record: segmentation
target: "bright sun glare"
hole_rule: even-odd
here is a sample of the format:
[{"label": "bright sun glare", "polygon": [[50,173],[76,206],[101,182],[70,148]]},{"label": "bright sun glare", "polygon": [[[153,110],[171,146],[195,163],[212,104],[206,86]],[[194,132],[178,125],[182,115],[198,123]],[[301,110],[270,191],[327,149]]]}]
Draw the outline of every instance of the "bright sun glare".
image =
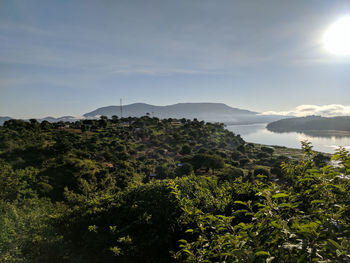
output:
[{"label": "bright sun glare", "polygon": [[329,52],[334,54],[337,55],[350,55],[350,15],[349,17],[345,17],[341,18],[332,25],[329,28],[326,32],[324,36],[324,43],[325,47]]}]

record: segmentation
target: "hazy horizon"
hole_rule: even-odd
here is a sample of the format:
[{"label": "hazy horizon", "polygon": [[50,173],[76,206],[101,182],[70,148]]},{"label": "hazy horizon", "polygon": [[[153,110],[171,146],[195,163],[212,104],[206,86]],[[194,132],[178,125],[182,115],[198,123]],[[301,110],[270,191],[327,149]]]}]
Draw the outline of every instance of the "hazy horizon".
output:
[{"label": "hazy horizon", "polygon": [[350,17],[350,2],[342,0],[334,1],[279,1],[275,0],[253,1],[107,1],[52,1],[34,0],[29,2],[3,0],[0,5],[0,116],[8,116],[16,118],[44,117],[49,116],[58,117],[68,115],[79,116],[96,108],[119,104],[119,99],[123,97],[123,105],[140,102],[155,105],[167,105],[185,102],[205,102],[224,103],[231,107],[274,114],[314,114],[334,116],[350,114],[350,55],[331,54],[324,46],[324,35],[333,23],[343,17]]},{"label": "hazy horizon", "polygon": [[[325,117],[346,116],[350,116],[350,107],[336,104],[318,106],[320,105],[299,105],[294,109],[287,111],[267,111],[265,112],[253,111],[250,109],[231,106],[221,102],[211,102],[207,101],[197,102],[189,102],[185,101],[171,104],[158,105],[142,102],[136,102],[128,104],[122,103],[123,107],[135,104],[145,104],[155,106],[170,106],[178,104],[194,104],[199,103],[207,104],[205,103],[216,104],[224,104],[230,107],[255,112],[259,115],[276,115],[287,116],[304,117],[314,115]],[[35,115],[28,113],[25,115],[22,114],[18,116],[0,115],[0,117],[8,117],[20,119],[26,119],[35,118],[40,119],[49,117],[58,118],[67,116],[71,116],[77,118],[85,118],[83,115],[92,111],[102,108],[117,106],[120,106],[120,101],[119,104],[110,105],[106,105],[85,111],[80,114],[53,115],[44,115],[46,114],[39,115]]]}]

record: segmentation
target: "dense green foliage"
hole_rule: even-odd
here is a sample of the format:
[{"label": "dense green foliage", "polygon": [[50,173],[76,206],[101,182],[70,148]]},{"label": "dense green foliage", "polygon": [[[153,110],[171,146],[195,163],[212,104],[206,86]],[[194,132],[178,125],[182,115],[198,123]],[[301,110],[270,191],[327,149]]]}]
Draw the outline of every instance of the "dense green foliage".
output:
[{"label": "dense green foliage", "polygon": [[309,144],[304,144],[305,156],[303,160],[293,164],[282,164],[288,184],[282,186],[271,182],[257,181],[253,184],[237,180],[226,186],[225,193],[226,199],[232,202],[227,204],[230,211],[226,214],[206,211],[201,207],[193,204],[191,199],[181,191],[176,182],[171,185],[174,194],[179,201],[184,212],[188,226],[186,239],[181,240],[180,250],[174,256],[181,261],[192,262],[350,262],[350,221],[349,217],[350,207],[349,181],[350,177],[345,175],[350,173],[350,154],[342,149],[332,158],[340,163],[336,167],[329,165],[317,168],[313,160],[314,155]]},{"label": "dense green foliage", "polygon": [[147,117],[118,119],[115,115],[111,120],[102,116],[100,120],[85,120],[74,123],[56,123],[14,120],[8,120],[0,130],[0,262],[224,262],[303,262],[307,261],[342,262],[349,260],[349,189],[350,155],[343,149],[332,158],[338,162],[331,167],[326,156],[312,152],[310,145],[304,144],[305,155],[301,161],[277,154],[273,148],[247,144],[239,137],[224,129],[223,125],[186,120],[159,119]]}]

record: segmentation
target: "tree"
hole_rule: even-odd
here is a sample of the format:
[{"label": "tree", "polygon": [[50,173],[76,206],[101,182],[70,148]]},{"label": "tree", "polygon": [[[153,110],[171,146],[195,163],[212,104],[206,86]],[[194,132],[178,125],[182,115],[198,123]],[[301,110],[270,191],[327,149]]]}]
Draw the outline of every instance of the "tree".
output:
[{"label": "tree", "polygon": [[183,145],[181,150],[180,153],[185,155],[186,154],[190,154],[191,152],[191,147],[189,145],[185,144],[186,145]]},{"label": "tree", "polygon": [[45,120],[40,123],[40,128],[47,131],[51,129],[52,128],[52,124],[49,122]]},{"label": "tree", "polygon": [[86,125],[82,124],[80,127],[82,132],[84,133],[87,129]]},{"label": "tree", "polygon": [[103,128],[106,128],[108,124],[108,117],[104,116],[101,116],[99,122],[99,126]]},{"label": "tree", "polygon": [[118,124],[119,119],[117,115],[113,115],[112,118],[112,123],[116,124],[117,122]]},{"label": "tree", "polygon": [[213,174],[217,168],[218,169],[223,168],[225,164],[223,159],[220,156],[216,155],[212,155],[211,157],[210,155],[207,161],[209,163],[207,164],[209,169],[210,167],[213,171]]},{"label": "tree", "polygon": [[239,161],[240,166],[243,167],[249,163],[251,161],[247,158],[245,156],[243,159],[242,157]]},{"label": "tree", "polygon": [[197,154],[192,158],[191,162],[194,168],[195,169],[204,168],[208,169],[206,170],[212,169],[214,174],[216,169],[219,169],[224,167],[224,163],[223,159],[219,156],[218,155],[202,154]]},{"label": "tree", "polygon": [[255,169],[254,170],[254,175],[255,177],[259,175],[262,175],[267,177],[268,179],[270,176],[270,171],[264,168],[257,168]]},{"label": "tree", "polygon": [[189,175],[193,173],[193,166],[189,163],[184,163],[176,169],[176,175],[178,176]]},{"label": "tree", "polygon": [[26,128],[28,123],[27,123],[23,120],[10,119],[10,120],[5,121],[3,125],[6,129],[7,128],[15,130],[24,129]]},{"label": "tree", "polygon": [[243,144],[241,146],[240,144],[237,148],[238,151],[242,153],[245,153],[245,148]]},{"label": "tree", "polygon": [[265,146],[261,147],[261,149],[262,151],[267,153],[271,155],[273,154],[274,150],[272,147],[266,147]]},{"label": "tree", "polygon": [[319,153],[314,156],[313,161],[314,161],[316,166],[319,167],[321,167],[327,165],[330,160],[330,157],[326,156],[321,153]]},{"label": "tree", "polygon": [[174,178],[174,169],[173,169],[167,165],[163,165],[161,166],[157,166],[155,170],[156,174],[157,174],[157,178],[161,179],[170,178]]},{"label": "tree", "polygon": [[239,177],[245,176],[244,175],[243,170],[238,168],[233,167],[225,169],[218,175],[220,179],[224,181],[228,181],[232,182]]}]

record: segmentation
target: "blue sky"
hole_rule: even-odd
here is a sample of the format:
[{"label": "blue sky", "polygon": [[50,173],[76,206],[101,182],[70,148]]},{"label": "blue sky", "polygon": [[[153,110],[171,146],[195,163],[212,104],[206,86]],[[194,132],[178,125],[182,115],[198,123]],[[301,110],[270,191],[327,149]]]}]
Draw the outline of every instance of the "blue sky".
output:
[{"label": "blue sky", "polygon": [[55,1],[39,0],[26,1],[20,0],[1,0],[0,5],[0,115],[20,118],[69,115],[81,115],[102,106],[118,105],[121,97],[125,103],[143,102],[158,105],[164,105],[182,102],[221,102],[231,106],[262,112],[267,111],[290,111],[301,105],[350,105],[350,57],[330,55],[323,47],[322,37],[326,29],[340,17],[350,15],[350,1],[306,0],[283,1],[279,0],[233,1],[181,0],[177,1],[111,0],[90,1],[66,0]]}]

